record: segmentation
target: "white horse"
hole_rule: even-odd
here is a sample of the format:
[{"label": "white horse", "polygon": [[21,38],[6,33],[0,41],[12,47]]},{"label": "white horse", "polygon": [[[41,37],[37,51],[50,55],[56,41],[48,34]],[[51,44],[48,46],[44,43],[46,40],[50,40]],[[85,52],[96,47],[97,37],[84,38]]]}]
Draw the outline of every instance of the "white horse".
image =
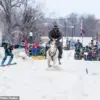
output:
[{"label": "white horse", "polygon": [[56,43],[55,39],[49,46],[49,48],[47,52],[47,57],[48,63],[48,67],[51,67],[51,62],[53,62],[53,67],[55,67],[58,60],[60,65],[61,63],[59,57],[58,59],[59,53],[59,51],[56,44]]}]

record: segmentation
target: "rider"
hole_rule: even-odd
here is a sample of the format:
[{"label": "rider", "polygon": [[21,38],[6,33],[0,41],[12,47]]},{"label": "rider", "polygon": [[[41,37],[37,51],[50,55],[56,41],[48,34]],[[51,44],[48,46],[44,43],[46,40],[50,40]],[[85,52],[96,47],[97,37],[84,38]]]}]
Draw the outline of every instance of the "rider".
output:
[{"label": "rider", "polygon": [[59,29],[57,25],[54,25],[54,27],[49,33],[49,39],[50,39],[47,44],[46,46],[45,53],[46,55],[46,51],[47,51],[49,47],[48,48],[48,44],[50,44],[53,40],[54,38],[57,42],[57,46],[59,51],[59,58],[62,58],[62,45],[60,41],[61,37],[62,39],[62,34],[59,30]]},{"label": "rider", "polygon": [[4,65],[5,60],[6,62],[7,56],[11,56],[10,57],[8,64],[12,64],[11,63],[13,59],[13,55],[14,56],[12,53],[13,47],[11,44],[11,40],[7,40],[7,44],[6,42],[4,46],[5,52],[5,56],[2,61],[1,64],[2,65]]}]

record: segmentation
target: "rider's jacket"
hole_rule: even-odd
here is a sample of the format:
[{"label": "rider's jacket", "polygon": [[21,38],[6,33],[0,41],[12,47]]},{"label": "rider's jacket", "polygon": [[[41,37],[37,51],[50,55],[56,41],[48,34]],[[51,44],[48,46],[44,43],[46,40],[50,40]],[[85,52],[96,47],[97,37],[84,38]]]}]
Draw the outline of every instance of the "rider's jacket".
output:
[{"label": "rider's jacket", "polygon": [[57,29],[58,30],[53,29],[49,32],[49,36],[50,40],[57,39],[59,41],[62,37],[62,33]]}]

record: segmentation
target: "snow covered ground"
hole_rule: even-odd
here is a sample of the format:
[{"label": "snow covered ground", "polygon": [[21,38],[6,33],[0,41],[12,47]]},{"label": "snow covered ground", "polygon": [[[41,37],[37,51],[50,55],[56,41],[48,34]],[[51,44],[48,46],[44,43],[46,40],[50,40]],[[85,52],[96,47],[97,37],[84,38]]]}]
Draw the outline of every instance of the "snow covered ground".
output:
[{"label": "snow covered ground", "polygon": [[[47,62],[46,60],[42,60],[38,61],[37,60],[33,60],[30,58],[28,58],[25,60],[16,57],[16,58],[13,60],[17,62],[17,65],[10,66],[4,67],[0,67],[0,96],[20,96],[20,100],[100,100],[100,62],[90,62],[82,60],[80,61],[75,61],[73,58],[74,51],[64,51],[63,57],[62,64],[59,68],[60,69],[54,68],[47,68]],[[88,74],[86,74],[86,67],[88,70]],[[0,51],[2,51],[1,48]],[[0,60],[1,62],[1,58]]]}]

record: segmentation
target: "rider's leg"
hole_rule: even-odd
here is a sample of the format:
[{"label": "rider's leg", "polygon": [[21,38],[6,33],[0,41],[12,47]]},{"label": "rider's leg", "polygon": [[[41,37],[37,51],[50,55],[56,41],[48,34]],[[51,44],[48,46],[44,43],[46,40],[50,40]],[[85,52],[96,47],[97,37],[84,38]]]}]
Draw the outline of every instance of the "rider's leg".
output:
[{"label": "rider's leg", "polygon": [[58,49],[59,51],[59,58],[62,58],[62,49],[59,45]]},{"label": "rider's leg", "polygon": [[62,58],[62,52],[63,54],[62,47],[62,43],[61,45],[60,41],[58,41],[58,46],[59,54],[59,58]]}]

